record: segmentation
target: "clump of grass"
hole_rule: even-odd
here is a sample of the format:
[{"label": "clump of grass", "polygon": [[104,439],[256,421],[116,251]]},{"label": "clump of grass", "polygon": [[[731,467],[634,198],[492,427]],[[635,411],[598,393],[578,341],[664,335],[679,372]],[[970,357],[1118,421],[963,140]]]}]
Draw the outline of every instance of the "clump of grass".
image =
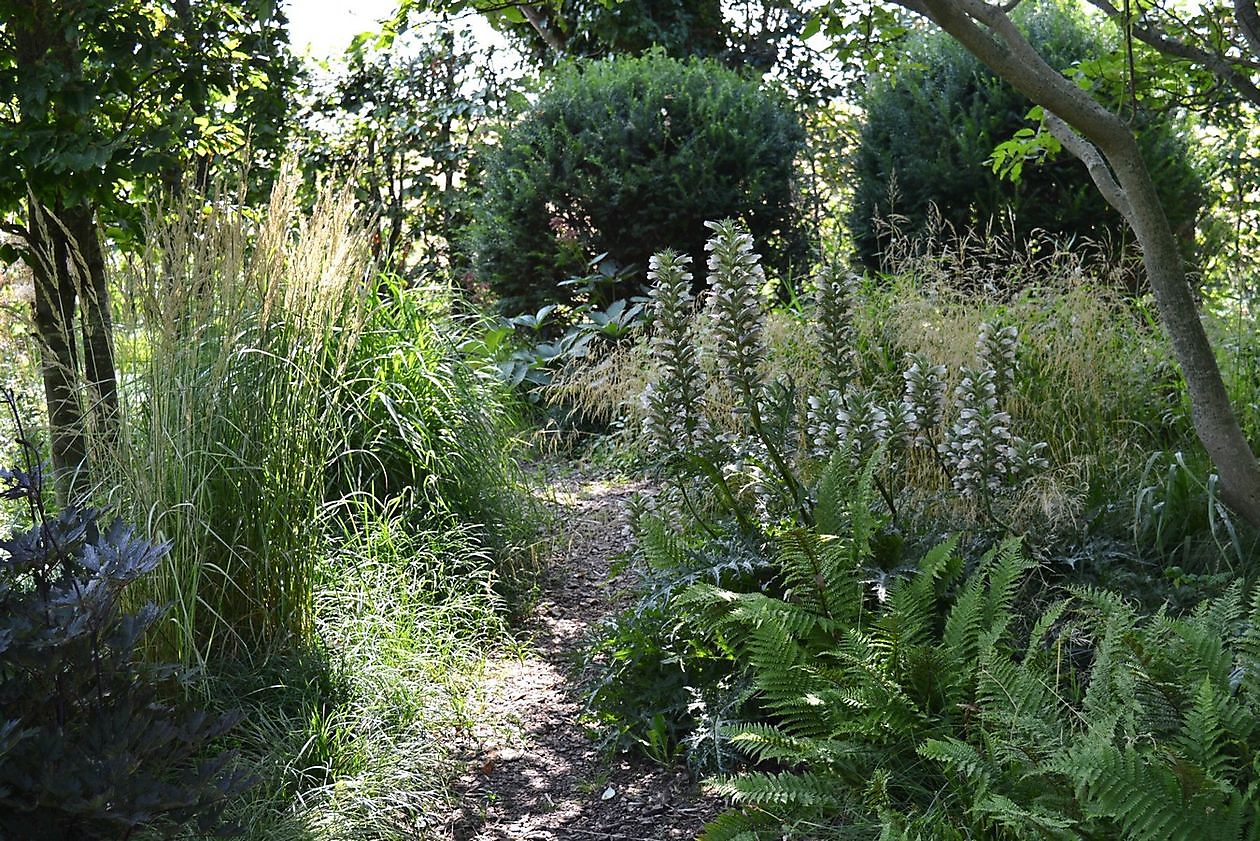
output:
[{"label": "clump of grass", "polygon": [[264,672],[226,678],[216,694],[243,699],[247,714],[239,730],[241,752],[264,780],[257,790],[237,806],[235,817],[255,841],[284,841],[288,839],[413,838],[435,833],[454,802],[448,783],[457,773],[457,746],[483,711],[477,693],[486,650],[502,629],[501,603],[494,590],[494,563],[469,530],[418,531],[409,523],[404,504],[364,503],[347,512],[337,549],[315,566],[315,646],[268,661]]},{"label": "clump of grass", "polygon": [[123,421],[117,441],[97,440],[93,457],[97,498],[171,548],[142,595],[173,607],[150,643],[155,652],[194,665],[200,679],[189,687],[210,707],[242,709],[246,718],[231,737],[261,783],[234,811],[251,839],[411,838],[423,834],[448,797],[453,736],[466,729],[475,710],[475,680],[491,641],[501,633],[509,598],[528,587],[528,544],[537,539],[537,515],[515,460],[518,427],[514,399],[490,364],[460,349],[480,325],[455,318],[449,289],[405,287],[373,276],[360,215],[348,191],[329,186],[304,210],[292,171],[282,174],[268,207],[252,211],[230,196],[187,197],[151,219],[144,250],[120,265],[119,348]]},{"label": "clump of grass", "polygon": [[525,427],[515,395],[504,383],[490,358],[473,355],[469,349],[478,343],[465,341],[480,328],[474,319],[461,322],[452,313],[450,289],[438,286],[407,287],[389,279],[381,281],[349,365],[342,410],[345,420],[346,446],[335,462],[332,498],[367,496],[377,500],[391,500],[405,494],[414,504],[410,516],[423,518],[428,524],[443,522],[474,530],[477,542],[491,550],[501,562],[511,558],[517,548],[534,539],[538,512],[525,501],[524,478],[514,457],[519,448],[515,433]]},{"label": "clump of grass", "polygon": [[205,664],[213,653],[235,656],[309,640],[313,628],[312,575],[323,547],[327,470],[345,444],[340,416],[348,366],[353,359],[370,301],[362,283],[368,265],[365,241],[349,190],[324,189],[308,214],[300,209],[292,170],[279,179],[269,205],[258,218],[222,196],[169,208],[149,225],[146,249],[124,267],[125,304],[136,318],[120,332],[123,402],[121,446],[101,443],[100,496],[171,547],[167,561],[150,582],[151,596],[174,607],[158,643],[183,661]]}]

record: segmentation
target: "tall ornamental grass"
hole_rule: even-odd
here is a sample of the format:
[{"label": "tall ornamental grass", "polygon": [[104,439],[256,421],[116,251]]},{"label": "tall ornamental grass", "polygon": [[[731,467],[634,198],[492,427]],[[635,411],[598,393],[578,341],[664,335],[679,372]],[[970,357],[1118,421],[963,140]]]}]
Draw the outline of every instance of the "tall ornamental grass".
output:
[{"label": "tall ornamental grass", "polygon": [[146,249],[124,267],[125,305],[135,318],[120,337],[124,401],[122,445],[109,450],[102,491],[123,516],[172,546],[167,561],[151,580],[152,597],[173,607],[159,643],[187,662],[204,662],[211,649],[240,653],[310,636],[312,628],[312,573],[324,543],[325,498],[328,470],[346,445],[341,411],[347,376],[368,311],[365,240],[348,190],[324,189],[309,214],[299,209],[293,172],[279,179],[269,205],[258,215],[223,199],[174,206],[149,224]]},{"label": "tall ornamental grass", "polygon": [[160,642],[187,662],[204,662],[211,650],[236,656],[308,642],[314,629],[312,572],[359,505],[390,506],[415,530],[458,527],[502,561],[534,529],[513,457],[513,403],[488,362],[470,358],[460,350],[462,337],[476,326],[455,320],[448,291],[380,281],[370,272],[363,231],[348,190],[325,188],[308,212],[298,206],[294,174],[281,176],[268,207],[258,214],[221,199],[174,207],[151,223],[145,251],[127,264],[125,305],[133,317],[120,342],[124,377],[123,445],[107,450],[109,466],[100,478],[102,495],[123,514],[172,546],[168,562],[153,579],[153,597],[174,607]]}]

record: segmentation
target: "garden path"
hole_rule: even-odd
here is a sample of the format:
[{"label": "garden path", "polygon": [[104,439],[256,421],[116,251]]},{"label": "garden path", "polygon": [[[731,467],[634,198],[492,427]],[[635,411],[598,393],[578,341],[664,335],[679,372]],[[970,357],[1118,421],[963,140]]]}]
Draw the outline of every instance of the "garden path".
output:
[{"label": "garden path", "polygon": [[503,657],[490,664],[485,692],[489,723],[473,735],[478,746],[470,768],[461,782],[462,802],[450,825],[454,841],[670,841],[695,838],[706,821],[719,811],[719,803],[690,784],[684,770],[665,769],[639,756],[608,757],[589,736],[579,720],[583,708],[574,656],[588,630],[613,612],[626,593],[609,568],[625,547],[625,501],[644,485],[581,474],[553,479],[548,502],[561,534],[543,578],[541,599],[523,628],[531,643],[523,657]]}]

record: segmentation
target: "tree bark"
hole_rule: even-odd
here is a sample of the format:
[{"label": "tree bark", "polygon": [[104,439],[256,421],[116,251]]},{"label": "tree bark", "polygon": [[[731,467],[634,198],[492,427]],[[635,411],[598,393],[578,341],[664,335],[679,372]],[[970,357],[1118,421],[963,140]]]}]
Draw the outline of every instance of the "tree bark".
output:
[{"label": "tree bark", "polygon": [[556,31],[550,27],[542,13],[533,5],[525,2],[518,7],[528,23],[532,26],[546,44],[557,54],[564,54],[564,42]]},{"label": "tree bark", "polygon": [[1260,56],[1260,15],[1257,11],[1255,0],[1235,0],[1234,5],[1236,22],[1243,37],[1253,52]]},{"label": "tree bark", "polygon": [[1177,244],[1132,131],[1119,118],[1045,62],[1026,41],[1003,10],[981,0],[895,0],[901,6],[928,18],[958,41],[998,75],[1038,105],[1065,121],[1099,152],[1114,175],[1113,186],[1101,171],[1093,173],[1104,195],[1118,187],[1121,212],[1129,211],[1129,220],[1142,251],[1145,270],[1164,326],[1186,382],[1194,428],[1220,475],[1223,498],[1233,510],[1254,527],[1260,528],[1260,467],[1236,419],[1186,277]]},{"label": "tree bark", "polygon": [[78,390],[78,364],[73,331],[76,292],[67,267],[68,245],[65,233],[46,208],[32,197],[28,199],[28,247],[34,278],[33,324],[41,353],[41,370],[48,413],[52,472],[59,505],[81,501],[88,484],[87,449]]},{"label": "tree bark", "polygon": [[98,429],[108,443],[116,440],[118,428],[118,393],[112,337],[112,323],[105,263],[93,208],[81,205],[66,212],[63,217],[73,245],[70,255],[73,262],[67,265],[77,283],[84,361],[83,369],[86,382],[92,393],[92,408]]}]

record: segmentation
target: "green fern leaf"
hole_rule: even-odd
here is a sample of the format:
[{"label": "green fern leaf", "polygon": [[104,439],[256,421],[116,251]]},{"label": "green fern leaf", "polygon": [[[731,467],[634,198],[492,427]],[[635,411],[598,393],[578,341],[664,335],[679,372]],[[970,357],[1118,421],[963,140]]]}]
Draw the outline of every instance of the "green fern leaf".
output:
[{"label": "green fern leaf", "polygon": [[719,781],[713,787],[718,794],[729,798],[737,804],[754,806],[773,811],[788,808],[838,812],[846,808],[850,803],[844,795],[845,788],[833,777],[816,773],[781,773],[751,772]]},{"label": "green fern leaf", "polygon": [[1026,579],[1027,572],[1034,564],[1022,550],[1021,541],[1017,538],[1008,538],[982,560],[982,568],[985,572],[988,586],[987,597],[984,609],[984,625],[986,629],[1004,631],[1010,621],[1012,607],[1018,589]]},{"label": "green fern leaf", "polygon": [[1200,684],[1190,708],[1186,712],[1183,731],[1174,741],[1174,745],[1180,749],[1186,758],[1197,765],[1209,777],[1215,780],[1223,780],[1235,770],[1232,759],[1223,748],[1224,733],[1220,720],[1220,711],[1227,699],[1221,695],[1206,676]]},{"label": "green fern leaf", "polygon": [[753,808],[746,810],[733,810],[723,813],[706,824],[696,841],[778,841],[782,838],[781,821],[773,816]]},{"label": "green fern leaf", "polygon": [[997,772],[986,758],[982,757],[974,747],[953,737],[942,739],[929,739],[918,747],[918,754],[936,761],[956,772],[981,792],[986,791]]}]

